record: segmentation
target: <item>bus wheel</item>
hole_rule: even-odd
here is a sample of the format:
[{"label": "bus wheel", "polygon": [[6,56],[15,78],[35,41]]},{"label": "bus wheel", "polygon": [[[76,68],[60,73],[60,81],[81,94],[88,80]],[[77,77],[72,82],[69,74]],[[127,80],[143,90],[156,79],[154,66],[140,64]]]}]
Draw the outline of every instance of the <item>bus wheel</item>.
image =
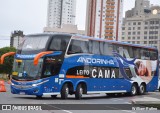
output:
[{"label": "bus wheel", "polygon": [[131,94],[131,96],[135,96],[137,93],[137,87],[134,83],[131,88],[130,96]]},{"label": "bus wheel", "polygon": [[75,96],[75,98],[80,100],[82,98],[83,90],[84,90],[81,84],[79,84],[76,89]]},{"label": "bus wheel", "polygon": [[61,98],[63,99],[67,99],[68,98],[69,90],[68,84],[64,84],[66,85],[63,85],[61,92]]},{"label": "bus wheel", "polygon": [[51,98],[56,98],[58,96],[56,95],[51,95]]},{"label": "bus wheel", "polygon": [[160,91],[160,86],[159,88],[159,93]]},{"label": "bus wheel", "polygon": [[141,84],[139,88],[139,94],[143,95],[145,92],[145,85],[143,84]]},{"label": "bus wheel", "polygon": [[110,97],[114,97],[115,95],[115,93],[107,93],[106,95]]},{"label": "bus wheel", "polygon": [[37,100],[38,99],[42,99],[42,96],[40,95],[36,95]]}]

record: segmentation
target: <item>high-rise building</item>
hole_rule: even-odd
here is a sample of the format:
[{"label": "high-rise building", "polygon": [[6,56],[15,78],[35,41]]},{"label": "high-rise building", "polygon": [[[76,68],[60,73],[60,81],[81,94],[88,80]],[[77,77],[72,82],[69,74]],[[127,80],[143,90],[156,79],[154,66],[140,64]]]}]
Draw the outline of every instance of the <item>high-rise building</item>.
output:
[{"label": "high-rise building", "polygon": [[10,47],[15,47],[17,49],[19,45],[22,41],[24,36],[23,31],[15,31],[11,34],[10,41]]},{"label": "high-rise building", "polygon": [[75,25],[75,21],[76,9],[76,0],[48,0],[48,8],[47,27],[52,28],[62,28],[63,26],[63,24],[70,24]]},{"label": "high-rise building", "polygon": [[122,20],[123,4],[123,0],[88,0],[87,3],[86,27],[86,34],[89,36],[103,38],[103,39],[118,40],[121,35],[121,28]]},{"label": "high-rise building", "polygon": [[125,17],[130,18],[128,17],[139,16],[144,15],[146,13],[150,13],[150,9],[149,11],[150,5],[150,1],[148,0],[136,0],[135,3],[135,7],[130,10],[126,11]]},{"label": "high-rise building", "polygon": [[[148,0],[136,0],[135,5],[135,7],[130,10],[126,12],[126,15],[123,22],[122,29],[122,37],[121,41],[130,43],[135,44],[139,44],[147,46],[153,46],[158,48],[160,53],[160,6],[150,6],[150,4]],[[132,14],[129,14],[129,12],[132,12]]]}]

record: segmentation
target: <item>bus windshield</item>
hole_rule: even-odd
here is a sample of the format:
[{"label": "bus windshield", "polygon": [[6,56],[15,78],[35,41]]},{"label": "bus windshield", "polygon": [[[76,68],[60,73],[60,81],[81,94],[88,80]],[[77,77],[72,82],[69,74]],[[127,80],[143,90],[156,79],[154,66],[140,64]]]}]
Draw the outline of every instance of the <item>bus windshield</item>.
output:
[{"label": "bus windshield", "polygon": [[18,48],[18,53],[24,54],[28,53],[26,54],[31,53],[37,53],[45,49],[48,39],[49,41],[49,36],[25,36],[23,41]]},{"label": "bus windshield", "polygon": [[40,59],[38,65],[36,66],[33,65],[33,60],[15,60],[13,68],[12,78],[16,80],[35,80],[40,78],[41,76],[41,72],[40,72],[42,65],[42,59]]}]

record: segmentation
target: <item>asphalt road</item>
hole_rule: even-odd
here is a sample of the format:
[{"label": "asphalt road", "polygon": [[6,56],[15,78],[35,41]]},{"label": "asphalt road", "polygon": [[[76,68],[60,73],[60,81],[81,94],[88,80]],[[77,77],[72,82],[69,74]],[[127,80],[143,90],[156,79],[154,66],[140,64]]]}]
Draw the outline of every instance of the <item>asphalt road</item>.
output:
[{"label": "asphalt road", "polygon": [[[133,110],[124,110],[119,107],[116,106],[117,104],[121,104],[123,106],[130,105],[132,104],[132,100],[137,99],[137,100],[140,99],[144,98],[147,99],[147,97],[149,102],[150,100],[148,99],[155,99],[160,100],[160,92],[152,92],[148,93],[145,95],[140,95],[131,97],[129,96],[121,96],[109,97],[104,94],[100,94],[88,95],[83,96],[83,99],[79,100],[74,99],[74,95],[70,96],[69,97],[67,100],[62,100],[59,95],[54,99],[49,96],[46,96],[41,99],[37,99],[35,96],[21,95],[14,95],[10,93],[10,89],[9,84],[6,84],[6,86],[7,92],[2,93],[1,91],[0,96],[0,104],[9,104],[7,105],[14,104],[41,104],[53,109],[55,110],[45,110],[45,112],[43,111],[24,111],[22,112],[25,113],[66,113],[98,113],[104,113],[108,112],[113,113],[151,113],[149,112],[155,113],[159,113],[159,111],[155,110],[151,111],[147,110],[141,110],[139,109],[135,111]],[[89,110],[85,110],[81,109],[79,110],[65,109],[64,108],[60,106],[56,106],[56,104],[64,104],[64,106],[67,106],[68,104],[72,104],[82,106],[86,106],[87,103],[89,108]],[[109,109],[113,109],[111,110],[91,110],[94,109],[96,105],[102,105]],[[2,111],[1,109],[0,113],[21,113],[22,111]],[[91,108],[92,104],[94,104],[93,107],[92,106]],[[73,106],[68,106],[70,107],[72,107]],[[114,105],[115,103],[115,106]]]}]

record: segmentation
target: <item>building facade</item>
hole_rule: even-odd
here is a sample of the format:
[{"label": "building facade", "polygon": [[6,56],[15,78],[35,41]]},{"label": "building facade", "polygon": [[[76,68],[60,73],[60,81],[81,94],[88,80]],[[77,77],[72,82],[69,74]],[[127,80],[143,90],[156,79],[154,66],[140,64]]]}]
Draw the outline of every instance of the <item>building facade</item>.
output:
[{"label": "building facade", "polygon": [[68,24],[75,25],[75,21],[76,9],[76,0],[48,0],[48,6],[47,21],[47,27],[50,28],[62,28],[63,26],[63,24]]},{"label": "building facade", "polygon": [[10,41],[10,47],[15,47],[17,49],[19,45],[22,41],[24,36],[23,31],[15,31],[11,34]]},{"label": "building facade", "polygon": [[78,34],[85,35],[85,31],[83,30],[78,30],[78,29],[77,25],[65,24],[64,23],[62,28],[50,28],[48,27],[44,28],[44,32],[52,33],[53,32],[58,32],[65,33],[74,34]]},{"label": "building facade", "polygon": [[119,38],[121,35],[122,20],[123,4],[123,0],[87,0],[87,5],[86,22],[86,35],[94,37],[97,37],[105,39],[115,40],[119,40]]},{"label": "building facade", "polygon": [[[136,0],[136,2],[140,2],[141,3],[137,3],[133,9],[126,12],[126,16],[124,19],[122,27],[122,36],[121,41],[130,43],[135,44],[139,44],[147,46],[153,46],[158,48],[160,52],[160,6],[150,6],[149,1],[147,0]],[[140,8],[140,10],[136,9],[139,8]],[[129,12],[132,12],[130,15]],[[140,6],[137,6],[138,5]]]}]

